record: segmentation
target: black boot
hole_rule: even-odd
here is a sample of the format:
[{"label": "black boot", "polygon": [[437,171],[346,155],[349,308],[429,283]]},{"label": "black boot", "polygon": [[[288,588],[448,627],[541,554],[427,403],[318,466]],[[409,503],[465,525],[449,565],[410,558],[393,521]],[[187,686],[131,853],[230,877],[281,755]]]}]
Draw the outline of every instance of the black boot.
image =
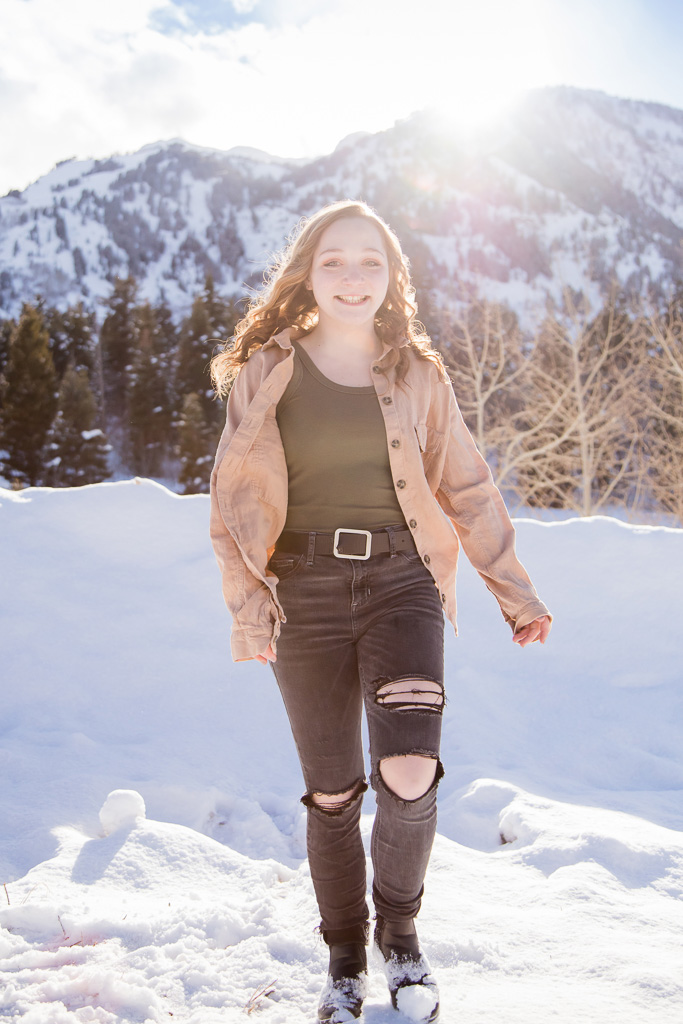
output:
[{"label": "black boot", "polygon": [[349,933],[350,941],[329,941],[330,935],[325,936],[329,944],[330,960],[327,980],[320,996],[318,1011],[318,1020],[330,1024],[344,1024],[360,1017],[363,1003],[367,990],[367,957],[364,937],[358,937],[358,928]]},{"label": "black boot", "polygon": [[427,959],[421,951],[413,920],[394,922],[387,921],[378,915],[374,937],[375,943],[383,959],[393,1007],[414,1020],[428,1024],[439,1019],[439,998],[438,987]]}]

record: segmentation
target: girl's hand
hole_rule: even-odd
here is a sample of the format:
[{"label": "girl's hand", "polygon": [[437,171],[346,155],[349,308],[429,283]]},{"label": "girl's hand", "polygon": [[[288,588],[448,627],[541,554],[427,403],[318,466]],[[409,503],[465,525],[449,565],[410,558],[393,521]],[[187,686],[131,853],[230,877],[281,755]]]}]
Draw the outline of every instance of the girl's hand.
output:
[{"label": "girl's hand", "polygon": [[268,646],[263,654],[258,654],[255,658],[258,662],[265,665],[269,662],[276,662],[276,656],[272,649],[270,642]]},{"label": "girl's hand", "polygon": [[551,625],[551,618],[547,615],[543,615],[523,627],[513,635],[513,642],[522,647],[537,641],[544,643],[550,631]]}]

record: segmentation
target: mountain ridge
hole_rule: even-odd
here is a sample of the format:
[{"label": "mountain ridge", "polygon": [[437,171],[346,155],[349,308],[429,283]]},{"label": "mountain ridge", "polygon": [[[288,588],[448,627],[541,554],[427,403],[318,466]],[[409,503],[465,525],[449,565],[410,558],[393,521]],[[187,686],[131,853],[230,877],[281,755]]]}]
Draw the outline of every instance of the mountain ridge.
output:
[{"label": "mountain ridge", "polygon": [[674,289],[683,277],[683,111],[656,103],[614,97],[604,93],[560,86],[530,92],[500,121],[477,132],[449,129],[434,112],[421,111],[376,134],[358,132],[344,138],[333,152],[309,160],[284,158],[239,146],[225,152],[175,139],[146,144],[139,151],[98,160],[65,160],[21,192],[14,190],[0,199],[0,316],[17,316],[22,303],[38,294],[60,309],[79,301],[98,310],[117,277],[135,276],[143,301],[165,299],[178,317],[185,315],[209,273],[225,296],[238,297],[259,284],[265,267],[301,217],[338,198],[364,198],[393,225],[411,259],[419,297],[426,290],[438,304],[451,304],[472,290],[508,305],[528,324],[543,314],[548,304],[560,304],[564,287],[584,294],[595,307],[615,283],[627,294],[658,297]]}]

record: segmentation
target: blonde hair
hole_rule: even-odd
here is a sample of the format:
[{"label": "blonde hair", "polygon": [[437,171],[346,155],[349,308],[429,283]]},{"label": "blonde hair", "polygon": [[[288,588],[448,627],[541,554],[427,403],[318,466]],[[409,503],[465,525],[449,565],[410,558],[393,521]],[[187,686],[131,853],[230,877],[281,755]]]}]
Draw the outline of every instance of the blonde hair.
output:
[{"label": "blonde hair", "polygon": [[285,328],[292,328],[298,338],[311,331],[318,322],[317,307],[314,296],[306,284],[316,249],[324,231],[338,219],[355,217],[368,219],[377,227],[382,237],[388,260],[389,285],[386,297],[375,316],[375,329],[380,340],[394,349],[397,380],[402,380],[407,372],[408,358],[401,346],[405,338],[419,356],[435,362],[445,377],[443,362],[416,317],[415,293],[410,278],[409,263],[395,234],[378,214],[364,202],[347,200],[328,205],[309,218],[301,221],[286,247],[275,259],[265,275],[265,288],[250,301],[245,315],[236,327],[234,337],[211,361],[211,376],[218,395],[227,395],[232,380],[253,351]]}]

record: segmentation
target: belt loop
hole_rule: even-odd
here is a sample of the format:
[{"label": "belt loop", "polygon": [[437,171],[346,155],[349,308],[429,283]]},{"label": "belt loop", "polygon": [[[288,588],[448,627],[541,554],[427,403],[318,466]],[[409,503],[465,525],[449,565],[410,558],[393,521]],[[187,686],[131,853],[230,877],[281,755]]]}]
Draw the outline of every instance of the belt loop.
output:
[{"label": "belt loop", "polygon": [[395,533],[393,529],[389,528],[387,531],[389,535],[390,557],[393,558],[396,556],[396,540]]},{"label": "belt loop", "polygon": [[316,533],[317,532],[313,531],[309,533],[308,545],[307,560],[307,566],[312,566],[314,563],[315,543],[316,539]]}]

